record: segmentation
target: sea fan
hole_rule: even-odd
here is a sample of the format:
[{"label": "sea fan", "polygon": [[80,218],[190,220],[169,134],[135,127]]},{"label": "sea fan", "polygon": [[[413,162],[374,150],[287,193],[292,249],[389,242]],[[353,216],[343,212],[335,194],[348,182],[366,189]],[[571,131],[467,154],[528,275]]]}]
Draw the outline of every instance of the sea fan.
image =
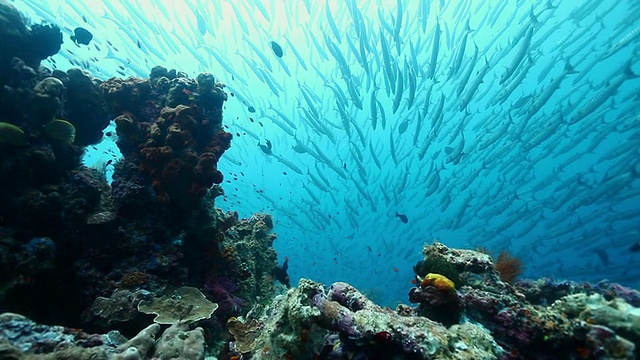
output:
[{"label": "sea fan", "polygon": [[495,266],[496,270],[499,274],[501,280],[508,283],[513,283],[517,277],[522,271],[522,263],[518,258],[514,257],[509,253],[503,250],[498,256],[495,262]]}]

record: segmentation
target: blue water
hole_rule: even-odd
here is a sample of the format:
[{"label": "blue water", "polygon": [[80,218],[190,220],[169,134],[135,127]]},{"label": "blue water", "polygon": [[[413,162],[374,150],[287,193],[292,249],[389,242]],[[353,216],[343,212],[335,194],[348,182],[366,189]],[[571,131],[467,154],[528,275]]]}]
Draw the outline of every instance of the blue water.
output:
[{"label": "blue water", "polygon": [[[224,123],[236,136],[218,166],[225,173],[224,196],[215,205],[247,217],[256,212],[273,213],[278,255],[289,258],[292,284],[302,276],[325,282],[348,281],[384,305],[406,300],[414,265],[421,257],[422,245],[435,239],[453,247],[507,250],[520,257],[525,267],[523,276],[595,281],[607,279],[638,288],[640,254],[629,249],[640,240],[640,82],[629,71],[640,75],[640,1],[550,1],[554,8],[541,1],[387,1],[258,1],[91,1],[28,1],[13,2],[32,19],[59,24],[66,35],[61,52],[44,63],[64,70],[79,65],[101,78],[146,75],[153,65],[180,69],[192,76],[204,71],[213,73],[233,94],[225,104]],[[86,154],[84,163],[100,168],[119,153],[111,136]],[[79,25],[95,34],[90,46],[76,46],[68,38]],[[256,144],[271,141],[276,156],[265,155]],[[546,102],[541,100],[559,76],[563,79]],[[313,150],[315,157],[292,149],[299,142]],[[275,57],[270,40],[282,46],[283,58]],[[389,66],[384,62],[382,36],[389,48]],[[296,126],[274,124],[284,119],[272,109],[279,111]],[[438,25],[441,33],[437,58],[434,44]],[[376,102],[376,128],[372,120],[371,98]],[[444,101],[440,119],[435,118],[440,101]],[[395,213],[405,214],[409,222],[403,223]],[[577,73],[565,71],[567,62]],[[461,86],[468,71],[469,81]]]}]

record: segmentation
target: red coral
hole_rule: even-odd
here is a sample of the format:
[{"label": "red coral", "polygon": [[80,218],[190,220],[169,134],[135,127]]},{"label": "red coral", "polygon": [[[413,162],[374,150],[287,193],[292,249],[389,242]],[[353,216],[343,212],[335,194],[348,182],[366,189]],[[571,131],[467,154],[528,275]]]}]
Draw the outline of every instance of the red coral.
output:
[{"label": "red coral", "polygon": [[[210,128],[199,121],[202,116],[197,106],[189,107],[182,105],[173,108],[164,108],[156,122],[147,128],[147,139],[139,151],[140,171],[151,178],[153,187],[160,200],[166,203],[180,201],[198,200],[204,196],[209,188],[223,181],[223,175],[217,168],[218,159],[229,148],[232,135],[220,129],[207,138],[201,136],[211,133]],[[192,137],[191,133],[198,133],[200,139]],[[185,194],[191,195],[191,199],[184,199]],[[129,121],[123,121],[123,125],[129,126]],[[205,138],[207,143],[202,143]]]},{"label": "red coral", "polygon": [[520,260],[504,250],[500,252],[500,253],[495,263],[495,268],[499,275],[501,280],[508,283],[513,283],[517,277],[522,271],[522,264]]},{"label": "red coral", "polygon": [[[226,98],[220,83],[205,84],[206,91],[190,97],[188,102],[178,101],[184,84],[196,84],[192,79],[173,78],[167,87],[158,87],[159,81],[154,81],[153,89],[148,80],[130,79],[109,80],[101,86],[111,113],[116,119],[116,127],[119,138],[118,145],[126,160],[137,166],[141,176],[135,180],[147,186],[152,186],[159,200],[165,204],[191,206],[200,200],[214,184],[223,182],[223,175],[217,168],[217,163],[221,156],[230,146],[232,135],[221,129],[222,117],[222,104]],[[176,104],[172,108],[166,104]],[[167,91],[167,94],[157,93]]]},{"label": "red coral", "polygon": [[231,133],[223,131],[224,130],[219,130],[213,137],[209,145],[205,150],[211,152],[220,158],[225,151],[229,149],[233,135]]}]

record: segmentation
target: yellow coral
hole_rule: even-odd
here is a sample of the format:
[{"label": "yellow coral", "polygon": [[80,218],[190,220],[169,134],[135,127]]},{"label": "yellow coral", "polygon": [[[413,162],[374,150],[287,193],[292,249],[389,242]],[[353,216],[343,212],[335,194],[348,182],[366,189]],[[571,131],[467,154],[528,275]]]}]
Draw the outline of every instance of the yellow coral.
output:
[{"label": "yellow coral", "polygon": [[428,273],[422,280],[420,284],[423,288],[429,285],[431,285],[441,291],[455,291],[455,283],[443,275],[432,273]]}]

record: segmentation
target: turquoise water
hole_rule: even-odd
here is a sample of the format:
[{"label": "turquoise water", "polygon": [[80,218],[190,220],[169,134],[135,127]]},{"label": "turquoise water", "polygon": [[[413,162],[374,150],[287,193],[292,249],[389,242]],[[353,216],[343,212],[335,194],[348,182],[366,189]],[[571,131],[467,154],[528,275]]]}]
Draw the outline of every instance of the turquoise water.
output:
[{"label": "turquoise water", "polygon": [[[595,281],[607,279],[638,288],[640,254],[630,248],[640,240],[640,111],[640,61],[640,1],[352,1],[91,1],[32,1],[12,3],[37,23],[41,19],[59,25],[66,36],[61,52],[43,63],[56,68],[83,67],[99,78],[145,76],[153,65],[180,69],[192,76],[208,71],[229,86],[223,121],[235,138],[218,165],[225,175],[225,195],[215,205],[247,217],[258,211],[274,214],[277,250],[282,260],[288,256],[292,283],[305,276],[321,282],[347,281],[386,305],[405,300],[423,243],[437,239],[449,246],[509,251],[524,261],[524,276]],[[118,156],[113,137],[109,137],[86,154],[84,163],[111,171],[107,161]],[[75,45],[69,37],[79,25],[95,35],[89,46]],[[256,144],[271,141],[273,155],[266,155]],[[282,47],[282,58],[276,57],[271,41]],[[406,224],[396,213],[406,215]]]}]

